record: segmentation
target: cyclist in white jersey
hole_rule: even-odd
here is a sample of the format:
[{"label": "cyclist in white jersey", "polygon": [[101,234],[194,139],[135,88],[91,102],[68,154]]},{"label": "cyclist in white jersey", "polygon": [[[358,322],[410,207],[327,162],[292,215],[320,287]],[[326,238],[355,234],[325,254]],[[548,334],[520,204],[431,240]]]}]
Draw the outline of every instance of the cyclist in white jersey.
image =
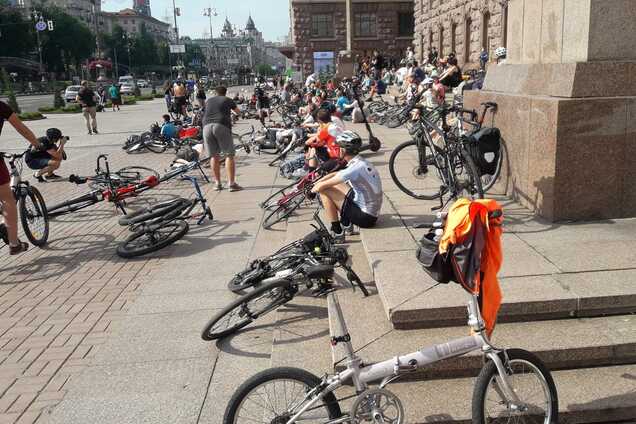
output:
[{"label": "cyclist in white jersey", "polygon": [[344,242],[345,230],[351,234],[354,224],[363,228],[369,228],[374,226],[379,215],[383,199],[381,179],[374,166],[358,154],[362,144],[360,137],[352,131],[346,131],[337,137],[336,143],[341,147],[340,152],[341,158],[347,161],[347,167],[339,171],[329,174],[314,185],[312,192],[319,194],[327,216],[331,224],[331,230],[337,242]]}]

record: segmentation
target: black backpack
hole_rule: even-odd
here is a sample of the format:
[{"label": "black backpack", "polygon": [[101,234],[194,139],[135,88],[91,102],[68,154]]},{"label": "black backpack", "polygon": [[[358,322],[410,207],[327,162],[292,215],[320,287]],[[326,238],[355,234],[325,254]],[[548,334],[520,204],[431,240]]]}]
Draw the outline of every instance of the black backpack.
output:
[{"label": "black backpack", "polygon": [[471,134],[467,137],[467,143],[468,149],[481,175],[494,175],[497,170],[497,166],[501,152],[501,134],[498,128],[491,127],[484,128]]}]

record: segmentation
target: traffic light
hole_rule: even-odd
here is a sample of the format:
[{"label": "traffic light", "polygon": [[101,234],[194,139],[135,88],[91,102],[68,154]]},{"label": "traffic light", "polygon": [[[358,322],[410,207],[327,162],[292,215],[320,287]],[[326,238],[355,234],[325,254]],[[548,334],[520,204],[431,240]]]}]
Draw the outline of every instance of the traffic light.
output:
[{"label": "traffic light", "polygon": [[180,8],[176,7],[178,8],[175,8],[175,12],[176,16],[181,16],[180,13]]},{"label": "traffic light", "polygon": [[48,20],[47,25],[48,25],[48,29],[49,31],[53,31],[54,29],[54,24],[52,20]]}]

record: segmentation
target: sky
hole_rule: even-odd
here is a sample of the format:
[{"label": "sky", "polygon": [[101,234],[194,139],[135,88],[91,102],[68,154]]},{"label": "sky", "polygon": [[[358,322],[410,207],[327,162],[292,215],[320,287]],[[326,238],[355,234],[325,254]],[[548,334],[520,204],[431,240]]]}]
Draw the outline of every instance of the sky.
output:
[{"label": "sky", "polygon": [[[289,0],[175,0],[176,6],[181,9],[181,16],[177,18],[180,35],[188,35],[193,38],[198,38],[209,33],[209,18],[202,15],[204,8],[212,7],[216,9],[218,16],[212,18],[212,30],[215,37],[219,35],[227,14],[231,23],[242,29],[246,23],[250,12],[258,30],[262,32],[265,41],[278,41],[279,37],[286,36],[289,31]],[[167,10],[172,24],[172,0],[150,0],[152,16],[163,21]],[[122,9],[132,7],[133,0],[102,0],[102,10],[109,11],[118,11]]]}]

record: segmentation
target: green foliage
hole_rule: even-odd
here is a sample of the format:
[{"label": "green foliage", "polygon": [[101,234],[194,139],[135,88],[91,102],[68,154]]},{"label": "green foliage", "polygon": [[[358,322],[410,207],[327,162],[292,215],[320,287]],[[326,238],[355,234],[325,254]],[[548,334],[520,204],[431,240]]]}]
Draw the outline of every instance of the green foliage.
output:
[{"label": "green foliage", "polygon": [[21,120],[24,121],[28,121],[46,119],[46,117],[39,112],[26,112],[18,115]]},{"label": "green foliage", "polygon": [[64,72],[67,64],[75,64],[77,68],[81,62],[92,56],[95,46],[95,37],[88,27],[79,20],[65,13],[62,9],[55,6],[41,7],[42,14],[48,20],[53,20],[55,27],[54,31],[42,31],[41,36],[43,51],[43,59],[47,66],[49,71]]},{"label": "green foliage", "polygon": [[128,105],[132,105],[136,104],[136,97],[134,96],[122,96],[122,98],[123,104]]},{"label": "green foliage", "polygon": [[151,94],[148,94],[144,95],[136,96],[136,99],[142,101],[147,101],[154,100],[155,96],[156,95]]},{"label": "green foliage", "polygon": [[19,9],[12,7],[8,7],[8,3],[0,0],[0,27],[1,31],[0,40],[0,56],[17,57],[26,57],[36,46],[34,27],[33,23],[23,15]]},{"label": "green foliage", "polygon": [[164,94],[159,93],[155,93],[157,94],[154,94],[154,98],[160,99],[158,98],[164,98]]},{"label": "green foliage", "polygon": [[183,40],[186,46],[186,53],[184,54],[183,61],[185,65],[189,68],[193,68],[196,70],[203,70],[205,63],[205,57],[202,50],[200,45],[194,43],[189,39],[187,38]]},{"label": "green foliage", "polygon": [[61,108],[65,106],[65,102],[63,98],[60,90],[56,88],[54,91],[54,108]]},{"label": "green foliage", "polygon": [[65,113],[79,113],[83,110],[82,109],[80,105],[75,103],[72,103],[62,108],[61,111]]},{"label": "green foliage", "polygon": [[256,69],[258,74],[261,75],[269,76],[277,74],[276,73],[276,71],[272,69],[270,65],[264,64],[259,64]]},{"label": "green foliage", "polygon": [[5,68],[2,68],[0,74],[3,84],[7,93],[8,100],[7,103],[15,113],[19,114],[21,111],[17,102],[17,99],[13,87],[13,85]]}]

